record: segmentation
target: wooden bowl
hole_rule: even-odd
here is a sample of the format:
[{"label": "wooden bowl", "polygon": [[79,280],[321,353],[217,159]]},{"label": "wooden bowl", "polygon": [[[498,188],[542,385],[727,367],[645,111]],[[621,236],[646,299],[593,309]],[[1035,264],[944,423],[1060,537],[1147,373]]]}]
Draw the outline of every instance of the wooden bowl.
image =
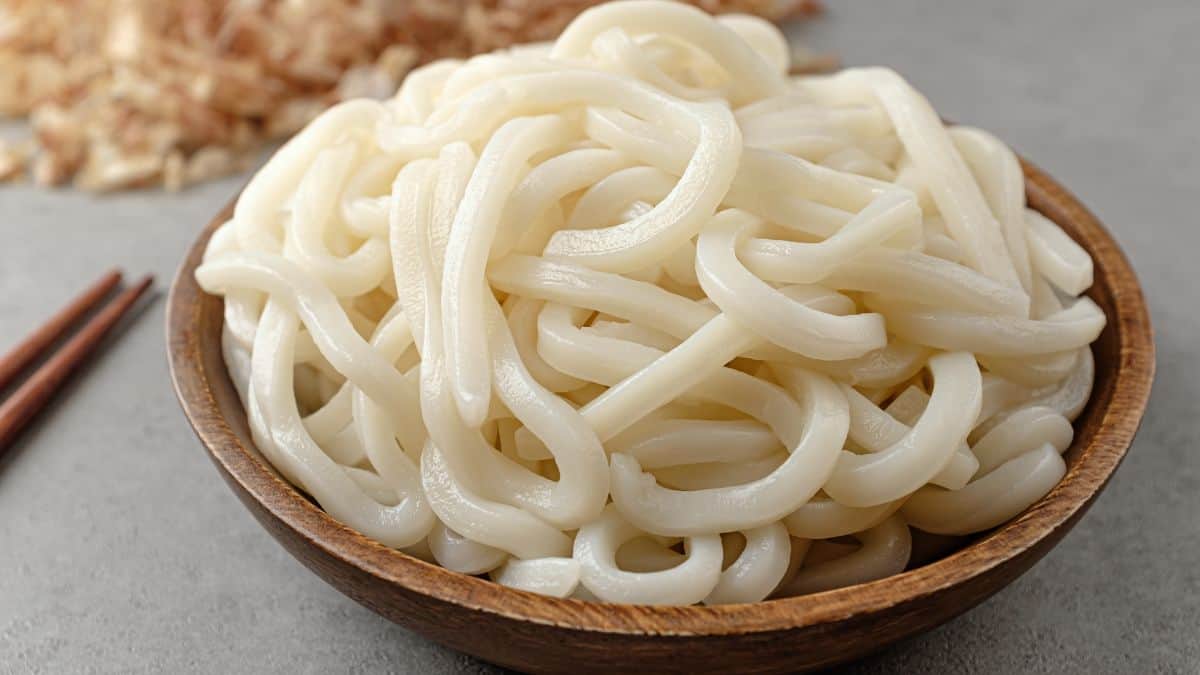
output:
[{"label": "wooden bowl", "polygon": [[743,605],[663,607],[600,604],[539,596],[449,571],[383,546],[333,519],[280,477],[253,446],[242,407],[223,365],[221,353],[222,300],[202,293],[193,276],[213,229],[229,217],[233,205],[226,207],[202,233],[181,265],[170,293],[167,316],[171,373],[181,406],[223,478],[260,523],[294,556],[329,583],[372,610],[442,644],[500,665],[533,672],[594,672],[730,670],[749,673],[790,672],[846,662],[940,624],[968,610],[1015,579],[1049,551],[1081,517],[1121,462],[1142,419],[1155,369],[1152,331],[1143,296],[1133,270],[1113,239],[1087,209],[1046,174],[1026,162],[1028,203],[1064,228],[1089,251],[1095,262],[1095,284],[1088,293],[1108,314],[1108,325],[1095,345],[1096,377],[1093,396],[1078,422],[1074,443],[1066,454],[1068,473],[1058,486],[1019,517],[947,556],[887,579],[812,595]]}]

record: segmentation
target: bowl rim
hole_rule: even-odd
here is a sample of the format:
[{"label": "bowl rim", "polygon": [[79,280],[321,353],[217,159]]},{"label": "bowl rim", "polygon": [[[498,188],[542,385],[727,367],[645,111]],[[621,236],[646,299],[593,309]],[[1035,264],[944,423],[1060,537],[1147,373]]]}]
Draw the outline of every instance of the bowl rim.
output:
[{"label": "bowl rim", "polygon": [[1144,296],[1130,263],[1109,232],[1083,204],[1047,174],[1022,158],[1029,204],[1065,228],[1093,255],[1097,281],[1109,285],[1113,307],[1108,319],[1115,332],[1118,356],[1109,397],[1089,442],[1058,485],[1021,515],[944,558],[884,579],[809,595],[754,603],[710,606],[661,606],[606,604],[548,597],[502,586],[484,579],[457,573],[384,546],[334,519],[302,495],[241,441],[221,414],[203,358],[198,326],[203,293],[193,277],[211,233],[231,216],[236,197],[213,220],[190,247],[170,288],[166,316],[169,369],[175,391],[187,418],[213,461],[270,515],[328,555],[372,577],[446,603],[515,620],[587,632],[631,635],[688,636],[736,635],[803,628],[881,610],[929,596],[986,573],[1020,556],[1040,541],[1071,526],[1103,488],[1128,451],[1147,405],[1155,369],[1153,332]]}]

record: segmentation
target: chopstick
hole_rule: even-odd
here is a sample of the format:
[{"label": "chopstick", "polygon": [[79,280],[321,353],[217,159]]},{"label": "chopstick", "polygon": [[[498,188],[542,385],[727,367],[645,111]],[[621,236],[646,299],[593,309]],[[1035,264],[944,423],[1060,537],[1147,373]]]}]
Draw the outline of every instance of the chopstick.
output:
[{"label": "chopstick", "polygon": [[91,285],[20,343],[0,358],[0,391],[6,387],[25,369],[46,351],[73,324],[98,304],[122,279],[121,271],[112,270]]},{"label": "chopstick", "polygon": [[[38,414],[72,374],[93,352],[105,336],[132,307],[153,282],[153,277],[148,275],[137,284],[123,291],[98,312],[0,405],[0,457],[7,450],[18,435]],[[111,272],[91,286],[20,344],[0,361],[0,373],[6,377],[4,384],[27,366],[73,323],[101,300],[120,280],[120,272]]]}]

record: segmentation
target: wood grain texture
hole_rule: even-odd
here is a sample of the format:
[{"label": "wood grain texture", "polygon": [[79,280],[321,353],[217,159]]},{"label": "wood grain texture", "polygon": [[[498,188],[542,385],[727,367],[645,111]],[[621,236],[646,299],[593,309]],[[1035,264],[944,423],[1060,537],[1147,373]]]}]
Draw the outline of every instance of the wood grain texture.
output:
[{"label": "wood grain texture", "polygon": [[947,556],[888,579],[807,596],[751,604],[708,607],[658,607],[598,604],[539,596],[442,569],[386,547],[337,522],[284,481],[253,447],[238,397],[225,371],[221,355],[222,302],[198,289],[193,275],[211,233],[232,213],[232,203],[204,231],[181,266],[168,299],[167,332],[172,377],[184,411],[225,481],[265,528],[293,555],[333,586],[378,613],[436,641],[494,663],[530,672],[681,672],[724,669],[747,673],[797,672],[848,661],[935,626],[971,608],[1015,579],[1048,552],[1083,515],[1124,457],[1143,416],[1155,370],[1153,335],[1141,289],[1127,259],[1097,219],[1060,185],[1031,164],[1024,163],[1029,205],[1059,224],[1094,257],[1096,282],[1088,294],[1103,308],[1110,322],[1093,348],[1097,363],[1094,395],[1076,424],[1076,439],[1066,455],[1069,470],[1061,483],[1019,517]]}]

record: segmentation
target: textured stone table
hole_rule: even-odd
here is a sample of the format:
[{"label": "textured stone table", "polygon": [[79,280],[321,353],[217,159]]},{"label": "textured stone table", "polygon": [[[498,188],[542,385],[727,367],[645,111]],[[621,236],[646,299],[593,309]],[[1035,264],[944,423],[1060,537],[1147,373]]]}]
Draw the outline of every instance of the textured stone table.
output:
[{"label": "textured stone table", "polygon": [[[1013,585],[957,621],[846,669],[850,672],[1199,672],[1200,668],[1200,408],[1200,265],[1191,259],[1200,248],[1195,196],[1200,187],[1200,97],[1193,64],[1200,63],[1200,10],[1190,3],[998,1],[972,3],[830,0],[831,14],[796,33],[812,45],[839,52],[848,64],[891,64],[927,93],[945,116],[991,129],[1067,184],[1108,223],[1133,260],[1147,289],[1158,334],[1159,374],[1149,413],[1134,449],[1097,505],[1054,552]],[[265,534],[220,481],[180,414],[169,385],[164,356],[161,297],[68,390],[0,467],[0,672],[494,672],[491,667],[434,645],[362,609],[306,571]],[[0,345],[8,345],[76,290],[110,265],[157,272],[164,285],[194,233],[242,181],[239,177],[174,196],[150,193],[97,198],[18,187],[0,187]]]}]

